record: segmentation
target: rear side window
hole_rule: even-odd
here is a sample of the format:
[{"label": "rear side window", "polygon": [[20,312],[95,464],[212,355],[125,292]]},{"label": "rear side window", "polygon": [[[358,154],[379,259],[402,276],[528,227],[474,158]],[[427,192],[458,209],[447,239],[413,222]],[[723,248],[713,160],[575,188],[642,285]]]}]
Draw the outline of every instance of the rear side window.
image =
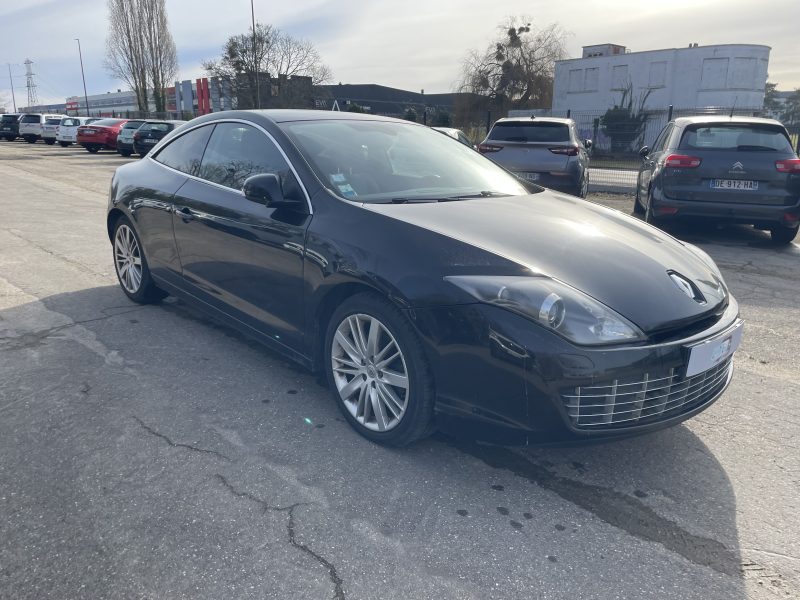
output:
[{"label": "rear side window", "polygon": [[210,136],[214,126],[208,125],[193,130],[173,140],[156,155],[155,160],[167,166],[190,175],[199,176],[201,160]]},{"label": "rear side window", "polygon": [[40,123],[42,118],[38,115],[26,115],[21,119],[20,123]]},{"label": "rear side window", "polygon": [[768,152],[792,152],[792,147],[788,138],[782,129],[773,126],[754,124],[726,124],[704,125],[700,124],[687,127],[682,136],[680,144],[680,149],[693,150],[761,151]]},{"label": "rear side window", "polygon": [[541,122],[501,122],[495,124],[489,135],[489,140],[517,142],[571,142],[568,124]]}]

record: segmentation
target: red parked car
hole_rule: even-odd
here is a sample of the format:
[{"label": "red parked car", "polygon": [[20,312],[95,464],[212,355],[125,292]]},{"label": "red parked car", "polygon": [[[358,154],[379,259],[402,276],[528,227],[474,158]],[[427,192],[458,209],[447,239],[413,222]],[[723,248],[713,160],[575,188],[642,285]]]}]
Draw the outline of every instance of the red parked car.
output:
[{"label": "red parked car", "polygon": [[117,137],[124,124],[127,123],[127,119],[121,119],[109,118],[95,121],[90,124],[79,127],[77,131],[77,143],[85,148],[91,153],[96,153],[102,149],[107,149],[116,151],[116,145]]}]

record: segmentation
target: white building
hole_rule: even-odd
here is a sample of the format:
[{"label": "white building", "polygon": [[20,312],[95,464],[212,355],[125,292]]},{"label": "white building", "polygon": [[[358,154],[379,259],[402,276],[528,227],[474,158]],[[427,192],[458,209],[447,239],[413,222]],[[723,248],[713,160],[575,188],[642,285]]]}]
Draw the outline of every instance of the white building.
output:
[{"label": "white building", "polygon": [[631,86],[635,108],[648,91],[645,107],[656,110],[672,105],[676,108],[718,107],[756,110],[762,108],[767,74],[770,47],[750,44],[733,44],[702,46],[692,44],[686,48],[631,52],[623,46],[609,44],[583,47],[583,58],[556,61],[553,100],[553,113],[591,111],[603,111],[619,104],[624,90]]}]

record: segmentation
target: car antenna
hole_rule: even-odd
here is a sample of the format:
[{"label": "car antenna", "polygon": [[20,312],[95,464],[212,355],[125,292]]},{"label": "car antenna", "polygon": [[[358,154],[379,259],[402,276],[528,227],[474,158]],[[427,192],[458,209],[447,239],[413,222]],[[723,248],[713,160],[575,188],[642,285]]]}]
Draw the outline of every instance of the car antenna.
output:
[{"label": "car antenna", "polygon": [[730,112],[729,117],[731,120],[734,115],[733,115],[736,105],[736,103],[738,99],[738,94],[736,97],[735,95],[733,106],[732,105]]}]

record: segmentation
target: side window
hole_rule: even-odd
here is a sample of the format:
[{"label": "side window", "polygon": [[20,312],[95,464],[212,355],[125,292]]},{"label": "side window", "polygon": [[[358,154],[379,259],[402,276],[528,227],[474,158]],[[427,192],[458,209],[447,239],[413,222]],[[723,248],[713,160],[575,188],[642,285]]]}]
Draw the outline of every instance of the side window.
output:
[{"label": "side window", "polygon": [[269,173],[277,175],[282,183],[284,194],[287,198],[303,198],[302,193],[288,164],[274,143],[261,131],[254,127],[241,123],[221,123],[216,125],[203,158],[200,178],[237,190],[241,190],[246,179],[253,175]]},{"label": "side window", "polygon": [[169,167],[194,176],[200,176],[201,159],[214,127],[213,125],[207,125],[193,130],[173,140],[155,156],[155,160]]},{"label": "side window", "polygon": [[670,137],[674,127],[673,123],[669,123],[662,132],[654,145],[653,150],[655,152],[659,152],[664,150]]}]

